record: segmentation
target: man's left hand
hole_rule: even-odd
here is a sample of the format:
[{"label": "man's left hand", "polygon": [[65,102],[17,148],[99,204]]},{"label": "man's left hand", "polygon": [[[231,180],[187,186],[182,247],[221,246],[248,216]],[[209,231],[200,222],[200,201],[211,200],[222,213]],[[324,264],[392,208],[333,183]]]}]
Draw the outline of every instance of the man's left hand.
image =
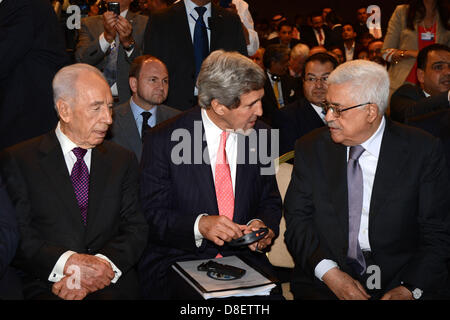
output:
[{"label": "man's left hand", "polygon": [[67,276],[66,276],[58,282],[54,283],[52,287],[52,292],[56,295],[62,299],[67,300],[80,300],[84,299],[89,292],[89,290],[81,286],[81,284],[77,289],[76,287],[70,288],[71,278]]},{"label": "man's left hand", "polygon": [[407,287],[402,286],[398,286],[384,294],[381,300],[414,300],[411,291],[406,288]]},{"label": "man's left hand", "polygon": [[[253,244],[248,245],[248,248],[253,251],[261,251],[263,250],[270,245],[271,245],[272,241],[275,236],[274,232],[269,228],[269,230],[265,237],[256,242],[252,243]],[[267,226],[260,220],[253,220],[243,231],[243,233],[246,234],[256,231],[262,228],[267,228]]]},{"label": "man's left hand", "polygon": [[119,39],[123,46],[128,48],[133,41],[132,33],[133,29],[132,26],[129,21],[125,18],[121,16],[118,16],[117,22],[115,26],[115,28],[119,35]]}]

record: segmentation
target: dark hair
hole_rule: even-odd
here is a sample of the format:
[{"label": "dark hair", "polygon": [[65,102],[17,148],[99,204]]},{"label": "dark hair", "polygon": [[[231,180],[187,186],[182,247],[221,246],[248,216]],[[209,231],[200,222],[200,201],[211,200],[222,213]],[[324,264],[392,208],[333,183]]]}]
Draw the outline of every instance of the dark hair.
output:
[{"label": "dark hair", "polygon": [[[407,28],[414,31],[414,22],[417,20],[421,21],[425,18],[426,10],[422,0],[410,0],[409,3],[408,13],[406,18]],[[440,20],[443,25],[445,29],[450,30],[449,20],[450,12],[448,4],[446,4],[447,0],[436,0],[436,9],[438,13]]]},{"label": "dark hair", "polygon": [[292,28],[293,30],[294,25],[291,23],[287,21],[282,21],[282,22],[278,24],[277,29],[279,32],[283,26],[287,26]]},{"label": "dark hair", "polygon": [[263,63],[265,68],[268,69],[271,67],[271,63],[273,62],[277,62],[281,61],[284,56],[290,54],[290,49],[287,47],[283,45],[279,44],[272,44],[267,47],[264,53],[263,58]]},{"label": "dark hair", "polygon": [[320,62],[322,64],[329,62],[333,65],[333,69],[335,69],[338,65],[338,61],[331,55],[327,53],[323,52],[319,52],[319,53],[314,54],[307,58],[304,64],[304,67],[306,71],[306,67],[309,62],[316,61]]},{"label": "dark hair", "polygon": [[333,10],[327,14],[326,19],[327,22],[333,25],[340,24],[342,24],[343,19]]},{"label": "dark hair", "polygon": [[443,51],[450,52],[450,47],[446,45],[442,44],[432,44],[420,50],[418,54],[417,61],[417,68],[423,70],[425,70],[428,58],[428,54],[432,51]]},{"label": "dark hair", "polygon": [[313,11],[310,15],[309,17],[312,19],[312,18],[317,17],[319,16],[323,18],[323,16],[322,11],[321,11],[315,10],[317,11]]},{"label": "dark hair", "polygon": [[129,73],[129,77],[132,77],[139,78],[140,73],[142,66],[146,60],[152,59],[158,61],[159,61],[164,64],[161,60],[151,55],[147,54],[148,55],[143,55],[139,56],[133,60],[130,66]]}]

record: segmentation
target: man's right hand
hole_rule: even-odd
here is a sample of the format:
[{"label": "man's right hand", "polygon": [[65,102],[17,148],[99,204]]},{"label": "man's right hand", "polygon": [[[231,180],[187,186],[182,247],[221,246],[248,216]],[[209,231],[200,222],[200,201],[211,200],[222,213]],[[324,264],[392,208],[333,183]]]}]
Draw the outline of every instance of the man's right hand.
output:
[{"label": "man's right hand", "polygon": [[90,292],[94,292],[98,290],[102,289],[110,284],[115,275],[110,264],[105,260],[95,256],[84,254],[76,254],[71,255],[67,261],[64,268],[64,275],[68,276],[72,275],[73,270],[68,267],[72,266],[76,266],[79,268],[81,277],[80,281],[82,287],[86,288]]},{"label": "man's right hand", "polygon": [[242,230],[246,228],[246,226],[241,226],[235,223],[228,218],[224,216],[216,215],[207,215],[200,218],[198,226],[200,232],[204,238],[209,240],[215,243],[216,245],[221,246],[226,242],[230,242],[232,239],[236,239],[244,235]]},{"label": "man's right hand", "polygon": [[367,300],[371,297],[366,292],[362,285],[356,280],[346,273],[337,268],[332,268],[323,275],[322,279],[331,291],[341,300]]},{"label": "man's right hand", "polygon": [[104,33],[105,40],[111,43],[115,40],[116,36],[116,31],[115,26],[117,22],[118,18],[116,14],[115,13],[110,11],[106,11],[103,15]]}]

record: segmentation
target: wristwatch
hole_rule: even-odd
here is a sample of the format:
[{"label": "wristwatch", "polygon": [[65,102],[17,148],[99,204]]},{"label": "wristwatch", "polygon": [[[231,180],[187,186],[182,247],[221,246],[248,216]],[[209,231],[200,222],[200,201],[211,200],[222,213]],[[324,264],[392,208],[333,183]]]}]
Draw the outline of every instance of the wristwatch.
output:
[{"label": "wristwatch", "polygon": [[423,290],[420,289],[415,286],[402,282],[401,281],[401,285],[405,287],[410,291],[411,291],[412,295],[415,300],[417,300],[421,298],[423,293]]},{"label": "wristwatch", "polygon": [[129,46],[123,48],[127,51],[132,51],[130,50],[134,49],[135,45],[135,41],[136,40],[132,39],[129,45]]}]

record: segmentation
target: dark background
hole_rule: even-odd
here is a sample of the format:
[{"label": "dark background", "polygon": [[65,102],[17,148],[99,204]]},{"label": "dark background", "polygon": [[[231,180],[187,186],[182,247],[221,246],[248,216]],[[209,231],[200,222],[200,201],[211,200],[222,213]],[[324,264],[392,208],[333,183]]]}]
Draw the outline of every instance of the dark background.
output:
[{"label": "dark background", "polygon": [[317,10],[321,10],[325,7],[329,7],[335,10],[344,20],[344,21],[355,22],[356,18],[356,11],[359,6],[367,7],[370,5],[378,5],[381,10],[381,18],[383,33],[384,34],[390,17],[392,14],[396,6],[408,2],[404,0],[374,0],[372,1],[358,0],[277,0],[244,0],[249,4],[252,15],[255,21],[262,18],[270,19],[275,15],[281,13],[287,17],[292,23],[295,15],[299,14],[306,17],[310,13]]}]

